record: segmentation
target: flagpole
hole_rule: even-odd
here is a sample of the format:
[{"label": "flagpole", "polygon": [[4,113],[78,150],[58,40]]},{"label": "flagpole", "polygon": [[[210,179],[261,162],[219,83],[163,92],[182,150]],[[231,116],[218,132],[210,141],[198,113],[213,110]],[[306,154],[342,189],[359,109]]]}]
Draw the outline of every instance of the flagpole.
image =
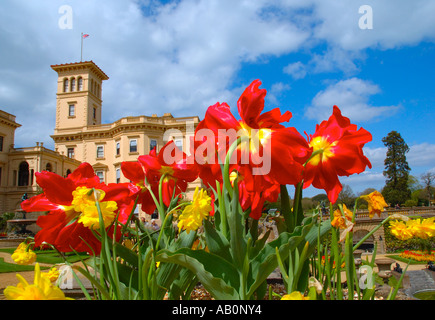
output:
[{"label": "flagpole", "polygon": [[81,57],[80,62],[82,62],[83,48],[83,33],[81,33]]}]

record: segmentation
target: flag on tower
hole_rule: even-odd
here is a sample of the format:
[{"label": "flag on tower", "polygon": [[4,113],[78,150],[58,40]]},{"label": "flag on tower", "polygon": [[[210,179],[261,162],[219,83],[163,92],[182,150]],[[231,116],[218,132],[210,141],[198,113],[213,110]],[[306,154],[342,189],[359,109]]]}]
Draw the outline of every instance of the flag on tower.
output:
[{"label": "flag on tower", "polygon": [[89,37],[89,34],[85,34],[81,33],[81,57],[80,61],[82,61],[83,53],[83,39]]}]

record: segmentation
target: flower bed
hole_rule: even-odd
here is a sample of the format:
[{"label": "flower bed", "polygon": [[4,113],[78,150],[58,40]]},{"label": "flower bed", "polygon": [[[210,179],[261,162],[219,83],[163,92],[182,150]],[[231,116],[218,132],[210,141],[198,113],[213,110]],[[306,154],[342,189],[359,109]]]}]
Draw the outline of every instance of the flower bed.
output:
[{"label": "flower bed", "polygon": [[431,253],[423,252],[419,250],[406,250],[398,256],[408,259],[412,259],[419,262],[428,262],[430,261],[435,262],[435,250],[431,250]]}]

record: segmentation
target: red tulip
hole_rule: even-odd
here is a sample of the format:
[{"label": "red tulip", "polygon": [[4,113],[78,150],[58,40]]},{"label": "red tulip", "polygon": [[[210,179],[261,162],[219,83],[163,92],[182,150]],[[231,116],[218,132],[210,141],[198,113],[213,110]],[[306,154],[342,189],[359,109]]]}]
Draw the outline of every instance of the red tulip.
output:
[{"label": "red tulip", "polygon": [[[108,184],[101,183],[89,163],[82,163],[75,171],[66,178],[60,176],[54,173],[45,171],[35,174],[38,185],[43,189],[44,193],[33,197],[23,202],[22,207],[26,212],[43,211],[49,211],[47,215],[38,217],[37,224],[42,228],[35,236],[35,245],[40,246],[43,242],[47,242],[63,252],[69,252],[75,250],[81,252],[94,252],[98,254],[101,248],[101,244],[90,229],[99,230],[98,218],[88,210],[91,205],[95,206],[93,195],[89,196],[89,191],[94,187],[100,198],[99,200],[103,213],[109,203],[111,208],[105,211],[111,214],[107,221],[109,225],[117,213],[119,223],[125,223],[132,209],[131,193],[125,184]],[[108,225],[107,230],[108,234],[113,236],[113,231]],[[86,215],[79,208],[84,208],[91,215]],[[92,223],[91,227],[86,223]]]},{"label": "red tulip", "polygon": [[357,173],[363,172],[367,166],[371,169],[371,162],[364,156],[362,148],[368,142],[372,140],[372,136],[369,132],[362,128],[358,130],[356,124],[351,124],[349,119],[342,116],[338,106],[333,106],[333,113],[327,121],[323,121],[320,125],[317,125],[314,135],[310,135],[309,144],[313,149],[314,156],[308,161],[304,175],[304,188],[312,185],[317,188],[326,190],[330,202],[335,203],[342,188],[338,176],[348,176]]}]

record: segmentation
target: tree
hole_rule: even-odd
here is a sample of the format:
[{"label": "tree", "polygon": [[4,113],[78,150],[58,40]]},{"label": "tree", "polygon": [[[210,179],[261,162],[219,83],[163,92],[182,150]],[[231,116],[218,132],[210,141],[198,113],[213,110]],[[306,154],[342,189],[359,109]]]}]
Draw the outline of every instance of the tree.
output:
[{"label": "tree", "polygon": [[345,204],[347,208],[353,208],[354,206],[356,197],[352,189],[349,185],[343,184],[343,187],[338,197],[338,202],[341,203]]},{"label": "tree", "polygon": [[406,154],[409,150],[409,147],[399,133],[395,131],[391,131],[387,136],[382,139],[382,141],[387,148],[387,154],[384,162],[385,168],[383,175],[387,178],[386,183],[382,191],[382,193],[387,203],[391,205],[402,204],[411,197],[411,192],[408,186],[408,180],[410,168],[406,159]]},{"label": "tree", "polygon": [[424,173],[426,174],[421,175],[421,179],[423,182],[425,186],[425,190],[428,201],[428,205],[430,205],[432,190],[431,185],[432,183],[435,179],[435,173],[430,172]]},{"label": "tree", "polygon": [[420,183],[418,178],[412,175],[409,175],[408,180],[408,186],[411,192],[412,193],[418,190],[423,188],[423,187]]}]

